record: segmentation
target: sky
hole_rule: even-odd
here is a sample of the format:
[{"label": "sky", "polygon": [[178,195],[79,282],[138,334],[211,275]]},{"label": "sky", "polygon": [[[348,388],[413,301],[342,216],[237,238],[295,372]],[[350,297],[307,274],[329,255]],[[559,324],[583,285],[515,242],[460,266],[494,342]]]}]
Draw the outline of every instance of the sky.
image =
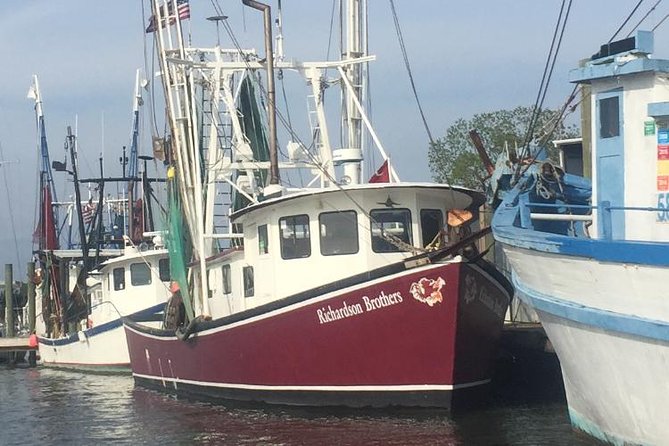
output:
[{"label": "sky", "polygon": [[[119,175],[121,147],[130,145],[132,100],[136,68],[146,68],[145,55],[152,52],[151,35],[144,32],[148,19],[148,0],[93,1],[89,0],[0,0],[0,162],[0,254],[0,264],[14,263],[14,279],[22,279],[31,254],[36,211],[39,162],[33,101],[26,98],[33,73],[39,76],[51,158],[62,161],[66,126],[77,127],[82,176],[95,174],[99,158],[103,153],[106,173]],[[457,118],[469,118],[476,114],[534,103],[562,0],[481,0],[474,2],[439,0],[394,0],[416,87],[433,136],[440,137]],[[369,49],[377,58],[369,67],[373,125],[402,180],[427,181],[431,178],[427,154],[428,140],[414,101],[387,0],[369,0]],[[571,90],[567,74],[579,61],[595,53],[601,44],[608,41],[636,5],[639,0],[575,0],[571,11],[545,104],[549,107],[560,107]],[[332,0],[282,0],[286,57],[301,60],[326,60]],[[262,54],[261,13],[243,7],[240,0],[217,0],[243,47],[257,47]],[[190,28],[194,44],[212,46],[216,40],[215,26],[204,19],[215,14],[211,0],[191,0]],[[661,46],[669,35],[669,20],[656,30],[656,57],[669,58],[669,46]],[[669,13],[669,4],[660,3],[639,28],[651,29]],[[625,36],[656,1],[645,1],[621,33]],[[150,154],[150,126],[145,118],[140,153]],[[56,172],[59,190],[66,191],[65,177]],[[303,98],[289,99],[293,106],[306,103]],[[144,76],[157,87],[159,80],[149,74]],[[221,34],[224,47],[228,36]],[[275,8],[277,1],[267,1]]]}]

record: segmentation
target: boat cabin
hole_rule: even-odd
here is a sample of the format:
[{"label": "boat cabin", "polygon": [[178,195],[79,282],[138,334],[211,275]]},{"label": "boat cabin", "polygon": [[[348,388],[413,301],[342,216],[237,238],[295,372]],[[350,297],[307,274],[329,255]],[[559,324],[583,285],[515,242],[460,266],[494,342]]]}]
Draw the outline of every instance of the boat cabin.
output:
[{"label": "boat cabin", "polygon": [[638,30],[635,36],[605,45],[583,66],[570,72],[570,82],[589,85],[591,91],[590,102],[592,117],[589,129],[583,128],[584,133],[589,131],[592,144],[592,170],[593,224],[590,230],[591,235],[598,238],[637,240],[669,240],[669,60],[653,59],[653,33]]},{"label": "boat cabin", "polygon": [[90,286],[92,312],[90,317],[96,324],[117,319],[121,315],[131,314],[166,301],[170,295],[170,264],[167,250],[162,246],[141,245],[137,247],[127,245],[123,255],[112,258],[103,263],[98,270],[91,273]]},{"label": "boat cabin", "polygon": [[[483,195],[470,190],[434,184],[368,184],[300,192],[264,201],[241,210],[231,216],[232,223],[243,225],[243,248],[232,248],[208,262],[209,286],[212,291],[209,305],[213,314],[233,313],[400,261],[439,243],[453,243],[458,234],[462,237],[479,228],[478,209],[483,203]],[[446,221],[449,212],[454,209],[468,211],[468,220],[451,228],[449,241]]]}]

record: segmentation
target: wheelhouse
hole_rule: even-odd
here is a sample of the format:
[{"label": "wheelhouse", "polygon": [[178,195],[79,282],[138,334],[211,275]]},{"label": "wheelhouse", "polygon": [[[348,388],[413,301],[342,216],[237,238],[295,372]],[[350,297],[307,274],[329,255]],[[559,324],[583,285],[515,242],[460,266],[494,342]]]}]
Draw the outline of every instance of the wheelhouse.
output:
[{"label": "wheelhouse", "polygon": [[[384,184],[380,186],[372,184],[297,193],[265,201],[233,214],[232,223],[243,226],[243,245],[223,252],[208,262],[209,285],[212,290],[209,305],[215,314],[240,311],[347,277],[387,265],[416,254],[438,243],[448,242],[445,230],[448,212],[454,209],[469,211],[472,218],[462,226],[467,233],[478,228],[478,209],[482,203],[481,194],[462,188],[414,183],[416,184]],[[283,296],[276,295],[275,290],[282,290]]]}]

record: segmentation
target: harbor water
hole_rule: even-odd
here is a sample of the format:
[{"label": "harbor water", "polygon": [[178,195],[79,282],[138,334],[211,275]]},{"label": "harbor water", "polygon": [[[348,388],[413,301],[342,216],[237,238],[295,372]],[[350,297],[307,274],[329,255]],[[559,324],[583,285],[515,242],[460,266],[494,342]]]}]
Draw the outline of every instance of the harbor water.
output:
[{"label": "harbor water", "polygon": [[[263,406],[216,405],[180,399],[136,387],[130,375],[99,375],[57,370],[42,367],[12,369],[0,364],[0,445],[85,445],[98,444],[159,445],[379,445],[590,445],[595,443],[571,431],[563,393],[550,391],[547,396],[538,396],[535,389],[507,389],[495,392],[495,396],[485,406],[452,418],[442,411],[428,409],[398,410],[347,410],[303,409]],[[544,381],[543,388],[551,388]]]}]

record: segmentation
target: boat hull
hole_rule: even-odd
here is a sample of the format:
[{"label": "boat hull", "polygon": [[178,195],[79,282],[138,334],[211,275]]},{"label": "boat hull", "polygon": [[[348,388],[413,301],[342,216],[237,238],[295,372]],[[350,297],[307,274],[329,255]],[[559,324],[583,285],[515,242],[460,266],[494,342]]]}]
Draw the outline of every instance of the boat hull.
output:
[{"label": "boat hull", "polygon": [[614,444],[663,444],[669,437],[669,426],[666,422],[666,408],[669,404],[669,384],[657,378],[665,375],[669,361],[669,305],[662,291],[669,269],[659,265],[634,264],[561,254],[558,250],[543,249],[538,245],[533,249],[504,244],[504,248],[512,264],[516,289],[519,297],[535,309],[560,360],[571,422],[575,428],[604,441]]},{"label": "boat hull", "polygon": [[[62,338],[53,338],[38,336],[40,360],[43,365],[51,367],[89,371],[130,373],[130,360],[122,320],[118,318],[95,327],[88,328]],[[164,303],[136,313],[134,317],[144,319],[163,310]]]},{"label": "boat hull", "polygon": [[223,399],[310,406],[429,406],[451,408],[461,404],[458,395],[475,395],[490,381],[491,366],[510,296],[508,291],[481,265],[454,262],[420,267],[322,293],[317,290],[284,299],[271,306],[261,307],[222,319],[201,324],[194,335],[183,342],[167,331],[150,330],[132,322],[125,323],[133,374],[138,384],[172,393],[204,399]]}]

